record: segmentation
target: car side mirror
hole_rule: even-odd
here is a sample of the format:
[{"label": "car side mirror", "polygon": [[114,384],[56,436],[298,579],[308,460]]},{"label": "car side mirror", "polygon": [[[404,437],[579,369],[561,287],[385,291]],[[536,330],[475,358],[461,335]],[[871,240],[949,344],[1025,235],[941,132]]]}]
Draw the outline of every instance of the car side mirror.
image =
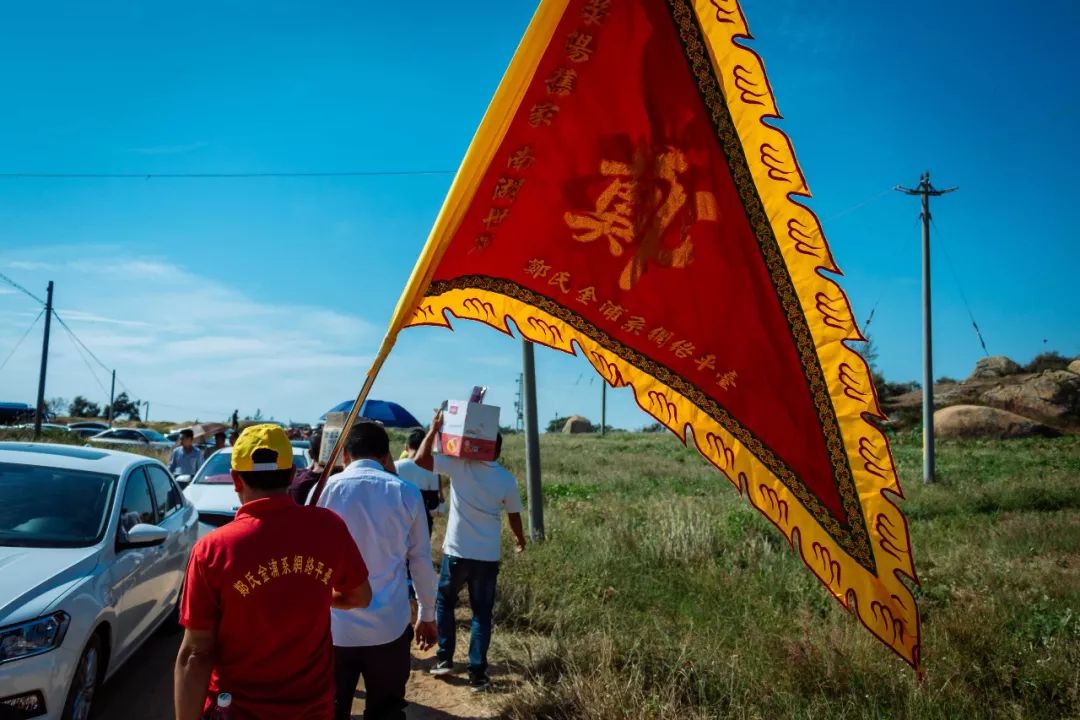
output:
[{"label": "car side mirror", "polygon": [[140,523],[123,533],[120,542],[121,549],[125,549],[157,546],[161,544],[167,539],[169,532],[165,528],[155,525]]},{"label": "car side mirror", "polygon": [[183,474],[175,477],[174,479],[177,484],[181,489],[185,489],[189,485],[190,485],[193,479],[193,475]]}]

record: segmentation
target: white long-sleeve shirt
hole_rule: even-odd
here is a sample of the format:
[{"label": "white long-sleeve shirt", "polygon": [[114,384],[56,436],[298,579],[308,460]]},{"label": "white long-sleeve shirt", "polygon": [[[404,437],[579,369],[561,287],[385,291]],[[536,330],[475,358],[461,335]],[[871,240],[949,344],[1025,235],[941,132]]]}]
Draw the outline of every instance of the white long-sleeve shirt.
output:
[{"label": "white long-sleeve shirt", "polygon": [[417,487],[387,472],[375,460],[358,460],[346,467],[344,471],[329,478],[317,505],[334,511],[344,520],[367,564],[373,596],[369,607],[361,609],[331,611],[331,627],[334,644],[338,646],[368,646],[383,645],[399,638],[409,622],[411,611],[408,597],[406,563],[411,571],[418,602],[418,614],[421,621],[434,621],[436,581],[432,563],[426,512],[420,491]]}]

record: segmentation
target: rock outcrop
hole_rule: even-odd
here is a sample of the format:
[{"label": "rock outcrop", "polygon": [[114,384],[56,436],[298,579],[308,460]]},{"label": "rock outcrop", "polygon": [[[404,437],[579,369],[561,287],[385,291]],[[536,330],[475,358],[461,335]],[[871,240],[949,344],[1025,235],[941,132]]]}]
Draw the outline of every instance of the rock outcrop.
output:
[{"label": "rock outcrop", "polygon": [[1004,377],[1021,373],[1022,369],[1019,364],[1007,357],[1003,356],[996,356],[978,359],[976,366],[972,374],[968,379],[969,381]]},{"label": "rock outcrop", "polygon": [[1037,436],[1044,437],[1058,437],[1061,433],[1050,427],[1011,412],[989,407],[969,405],[956,405],[934,412],[935,437],[949,439],[959,438],[978,439],[1011,439]]},{"label": "rock outcrop", "polygon": [[984,404],[1000,408],[1059,427],[1080,426],[1080,375],[1064,370],[1051,370],[1035,375],[1027,376],[1020,383],[1000,385],[982,392],[982,400]]}]

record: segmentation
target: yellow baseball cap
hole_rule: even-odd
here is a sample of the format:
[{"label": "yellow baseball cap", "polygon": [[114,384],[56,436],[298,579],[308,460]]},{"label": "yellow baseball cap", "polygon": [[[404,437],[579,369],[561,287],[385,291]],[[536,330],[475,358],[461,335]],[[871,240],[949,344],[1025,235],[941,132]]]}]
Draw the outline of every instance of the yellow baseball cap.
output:
[{"label": "yellow baseball cap", "polygon": [[[239,472],[284,470],[293,468],[292,446],[285,432],[280,426],[270,423],[251,426],[245,429],[234,442],[231,457],[231,468]],[[276,453],[276,462],[254,462],[253,457],[256,450],[269,450]]]}]

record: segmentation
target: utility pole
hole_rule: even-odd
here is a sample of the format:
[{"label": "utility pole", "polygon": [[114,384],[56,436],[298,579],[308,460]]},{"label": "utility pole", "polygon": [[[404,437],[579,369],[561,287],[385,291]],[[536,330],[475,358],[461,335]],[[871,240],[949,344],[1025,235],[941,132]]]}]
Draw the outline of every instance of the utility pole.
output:
[{"label": "utility pole", "polygon": [[601,386],[602,390],[601,397],[601,417],[600,432],[602,436],[606,435],[607,426],[606,421],[606,399],[607,381],[601,378],[602,382]]},{"label": "utility pole", "polygon": [[515,428],[519,432],[523,430],[524,420],[523,395],[523,376],[520,372],[517,379],[517,394],[515,404],[515,411],[516,415]]},{"label": "utility pole", "polygon": [[526,460],[527,494],[530,524],[530,533],[533,541],[542,541],[544,537],[543,502],[540,460],[534,351],[534,345],[523,337],[523,371],[522,375],[525,435],[526,443]]},{"label": "utility pole", "polygon": [[149,420],[150,405],[150,401],[145,401],[144,403],[145,405],[144,422],[148,422]]},{"label": "utility pole", "polygon": [[931,183],[929,170],[922,174],[919,185],[915,188],[895,187],[897,191],[910,195],[917,195],[922,197],[922,294],[923,316],[923,481],[928,484],[935,482],[934,431],[934,422],[932,328],[931,283],[930,229],[931,224],[930,197],[936,197],[955,191],[956,187],[945,189],[935,189]]},{"label": "utility pole", "polygon": [[113,426],[113,419],[115,414],[114,410],[115,394],[116,372],[113,368],[112,373],[108,418],[108,424],[111,429]]},{"label": "utility pole", "polygon": [[53,305],[53,281],[49,281],[47,288],[47,297],[45,311],[45,321],[37,400],[34,429],[34,440],[40,439],[43,418],[45,401],[45,387],[52,311]]}]

